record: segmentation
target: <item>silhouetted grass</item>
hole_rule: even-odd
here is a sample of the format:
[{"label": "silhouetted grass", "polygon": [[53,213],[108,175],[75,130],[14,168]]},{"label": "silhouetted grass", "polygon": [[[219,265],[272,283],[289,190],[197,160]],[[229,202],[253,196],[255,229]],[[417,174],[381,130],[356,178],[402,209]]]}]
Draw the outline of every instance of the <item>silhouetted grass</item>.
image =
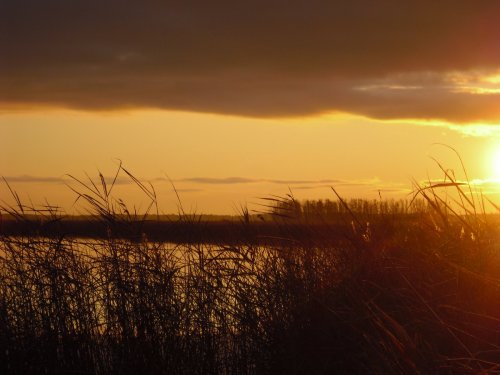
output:
[{"label": "silhouetted grass", "polygon": [[[259,219],[243,207],[241,219],[219,226],[220,233],[205,241],[213,228],[198,217],[181,211],[177,222],[162,228],[156,206],[156,192],[120,166],[118,172],[127,174],[151,201],[146,215],[137,213],[113,195],[113,187],[100,176],[97,182],[75,180],[74,191],[87,208],[100,235],[94,238],[69,237],[66,222],[55,207],[29,208],[12,192],[16,205],[1,208],[16,220],[22,232],[2,231],[0,241],[0,372],[17,374],[62,373],[114,374],[267,374],[489,374],[500,373],[500,246],[496,217],[484,214],[482,197],[443,168],[444,180],[415,187],[415,199],[408,208],[402,203],[346,201],[337,195],[335,221],[296,201],[292,195],[265,199],[271,213]],[[181,244],[162,240],[161,230],[182,230]]]}]

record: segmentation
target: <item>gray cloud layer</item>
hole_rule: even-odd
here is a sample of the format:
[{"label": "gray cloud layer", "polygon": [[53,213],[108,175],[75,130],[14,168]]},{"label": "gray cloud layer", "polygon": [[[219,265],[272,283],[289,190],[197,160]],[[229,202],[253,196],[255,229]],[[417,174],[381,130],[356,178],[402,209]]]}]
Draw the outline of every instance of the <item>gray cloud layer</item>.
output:
[{"label": "gray cloud layer", "polygon": [[13,182],[14,183],[63,183],[66,181],[61,177],[48,177],[38,176],[22,175],[20,176],[16,176],[2,177],[9,183]]},{"label": "gray cloud layer", "polygon": [[[239,177],[225,177],[221,178],[209,177],[194,177],[172,180],[162,177],[150,180],[154,183],[169,182],[176,184],[185,182],[204,185],[222,185],[243,184],[266,183],[290,185],[313,184],[331,184],[354,185],[369,185],[372,181],[348,181],[328,179],[316,180],[298,180],[276,179],[251,178]],[[7,182],[20,183],[71,183],[76,181],[69,176],[54,177],[52,176],[40,176],[23,175],[19,176],[9,176],[3,177]],[[113,181],[117,184],[134,184],[134,181],[126,177],[120,177],[116,178],[109,176],[105,176],[104,179],[107,184],[111,184]],[[87,183],[88,179],[81,179],[82,183]],[[99,179],[95,179],[94,183],[100,184]]]},{"label": "gray cloud layer", "polygon": [[495,0],[458,1],[454,0],[378,0],[295,1],[259,0],[249,2],[221,1],[146,1],[46,0],[3,0],[0,5],[0,106],[41,104],[86,109],[109,109],[129,107],[153,107],[257,116],[294,116],[330,111],[343,111],[378,118],[436,118],[459,122],[479,120],[486,121],[500,120],[499,93],[494,91],[482,95],[464,90],[448,79],[447,72],[485,72],[500,69],[500,49],[497,44],[500,33],[500,3]]},{"label": "gray cloud layer", "polygon": [[[49,183],[64,184],[68,183],[75,182],[71,177],[67,176],[56,177],[52,176],[41,176],[23,175],[18,176],[14,176],[0,177],[9,183]],[[108,184],[113,184],[120,185],[132,183],[131,180],[124,177],[119,177],[115,179],[114,177],[104,177],[105,183]],[[82,183],[87,183],[89,179],[82,179]],[[94,179],[98,184],[101,182],[98,179]]]},{"label": "gray cloud layer", "polygon": [[[373,191],[391,193],[408,193],[410,189],[404,184],[398,183],[384,182],[377,180],[336,180],[332,179],[310,180],[297,180],[252,178],[236,177],[219,178],[205,177],[195,177],[172,180],[161,177],[152,180],[153,183],[174,183],[177,192],[188,193],[195,193],[205,191],[204,189],[196,187],[182,187],[185,182],[195,184],[195,186],[212,185],[222,185],[245,184],[265,183],[286,185],[297,191],[301,190],[328,189],[332,187],[348,187],[369,188]],[[75,181],[67,176],[61,177],[49,177],[38,176],[23,175],[19,176],[13,176],[3,177],[8,183],[63,184],[67,184],[74,185]],[[118,177],[114,184],[123,185],[135,184],[133,181],[124,177]],[[114,177],[103,177],[109,186],[115,178]],[[93,181],[99,184],[99,181]],[[87,181],[83,180],[84,184]]]},{"label": "gray cloud layer", "polygon": [[231,184],[263,183],[283,184],[288,185],[304,184],[331,183],[341,183],[341,180],[288,180],[284,179],[280,180],[276,179],[258,179],[254,178],[232,177],[221,178],[201,177],[192,177],[179,180],[176,181],[181,182],[192,182],[202,184],[218,184],[222,185]]}]

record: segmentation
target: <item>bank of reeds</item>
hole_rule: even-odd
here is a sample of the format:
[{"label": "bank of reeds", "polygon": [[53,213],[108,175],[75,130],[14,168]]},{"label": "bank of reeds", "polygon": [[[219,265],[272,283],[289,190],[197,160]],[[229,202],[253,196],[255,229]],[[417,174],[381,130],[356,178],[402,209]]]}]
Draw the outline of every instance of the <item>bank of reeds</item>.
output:
[{"label": "bank of reeds", "polygon": [[[65,236],[64,219],[51,206],[39,209],[24,206],[13,191],[17,206],[3,206],[3,210],[23,223],[24,235],[2,235],[0,242],[0,372],[8,374],[71,373],[106,374],[273,374],[500,374],[500,244],[494,220],[483,212],[480,194],[445,170],[445,180],[415,187],[415,194],[426,203],[406,221],[388,212],[363,216],[338,196],[338,205],[343,206],[345,226],[313,225],[306,218],[296,214],[293,196],[266,200],[274,209],[273,223],[281,234],[261,241],[259,230],[244,209],[241,222],[227,227],[238,232],[242,240],[237,243],[208,244],[191,240],[181,245],[149,240],[144,220],[156,218],[156,192],[120,167],[144,192],[151,202],[147,215],[139,215],[113,196],[113,186],[100,177],[98,182],[76,180],[73,188],[107,235],[85,241]],[[178,220],[195,229],[203,224],[196,216],[180,212]],[[299,227],[302,235],[293,236]]]}]

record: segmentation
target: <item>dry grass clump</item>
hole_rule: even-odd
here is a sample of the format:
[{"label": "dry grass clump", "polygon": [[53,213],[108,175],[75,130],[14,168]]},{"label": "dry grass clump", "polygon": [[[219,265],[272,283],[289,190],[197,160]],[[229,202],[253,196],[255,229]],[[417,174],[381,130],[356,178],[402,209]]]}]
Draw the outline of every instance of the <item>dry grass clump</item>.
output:
[{"label": "dry grass clump", "polygon": [[[241,224],[228,226],[242,235],[240,243],[207,244],[197,241],[175,244],[149,240],[144,223],[157,217],[156,192],[120,166],[118,172],[127,174],[151,201],[146,215],[139,215],[113,196],[113,183],[75,180],[74,191],[104,229],[107,237],[85,240],[65,236],[64,219],[53,206],[37,210],[23,205],[13,191],[17,206],[1,208],[23,224],[24,235],[0,235],[0,373],[53,373],[124,374],[130,373],[255,374],[267,373],[314,374],[492,374],[500,372],[500,272],[498,230],[492,218],[484,213],[471,186],[458,181],[445,169],[445,180],[425,186],[416,186],[415,193],[424,203],[407,216],[387,210],[368,209],[361,212],[338,196],[337,206],[343,213],[336,224],[311,222],[292,196],[271,198],[266,201],[274,210],[271,224],[280,234],[264,240],[248,211],[243,210]],[[179,213],[179,220],[194,227],[202,225],[196,216]]]}]

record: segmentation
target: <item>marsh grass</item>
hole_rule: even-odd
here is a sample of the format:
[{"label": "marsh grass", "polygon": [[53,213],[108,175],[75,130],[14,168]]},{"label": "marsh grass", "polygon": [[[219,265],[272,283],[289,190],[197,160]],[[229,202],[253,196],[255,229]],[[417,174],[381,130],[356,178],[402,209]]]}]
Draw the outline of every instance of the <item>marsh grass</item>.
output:
[{"label": "marsh grass", "polygon": [[[58,373],[119,374],[250,374],[273,373],[300,374],[500,374],[500,252],[496,219],[484,211],[485,199],[466,182],[457,181],[453,173],[441,167],[444,180],[416,186],[409,213],[391,212],[382,201],[365,209],[344,200],[334,191],[341,214],[335,225],[310,212],[306,214],[292,195],[263,199],[271,213],[265,218],[275,230],[264,235],[247,208],[242,208],[241,221],[227,226],[242,238],[238,243],[205,243],[198,239],[179,244],[149,240],[145,222],[159,218],[155,188],[140,181],[120,165],[111,185],[99,174],[97,181],[74,179],[73,190],[106,236],[86,241],[65,235],[64,218],[55,207],[48,205],[39,209],[23,204],[12,189],[14,206],[3,205],[2,210],[23,225],[23,235],[0,234],[0,373],[20,374]],[[120,172],[130,177],[150,201],[145,214],[139,214],[114,195],[113,185]],[[204,225],[199,216],[179,210],[178,221],[195,232]]]}]

